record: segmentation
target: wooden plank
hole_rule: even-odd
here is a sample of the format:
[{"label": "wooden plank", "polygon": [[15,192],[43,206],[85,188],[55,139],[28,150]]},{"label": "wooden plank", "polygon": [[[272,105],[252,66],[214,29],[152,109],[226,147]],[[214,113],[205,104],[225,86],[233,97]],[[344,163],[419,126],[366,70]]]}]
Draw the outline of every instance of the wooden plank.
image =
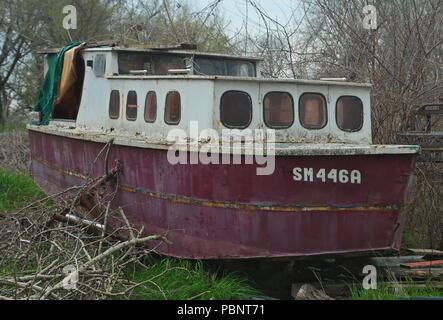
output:
[{"label": "wooden plank", "polygon": [[399,265],[402,267],[410,269],[417,268],[435,267],[439,266],[443,266],[443,260],[436,260],[432,261],[428,261],[418,262],[406,263]]},{"label": "wooden plank", "polygon": [[443,256],[443,251],[431,249],[406,249],[410,252],[415,255],[432,256]]},{"label": "wooden plank", "polygon": [[394,272],[395,276],[399,277],[404,276],[409,277],[413,279],[426,279],[439,278],[443,276],[443,269],[441,268],[436,268],[432,269],[403,269],[395,270]]},{"label": "wooden plank", "polygon": [[374,265],[378,267],[398,267],[402,264],[406,263],[419,262],[424,261],[422,256],[417,255],[419,256],[409,256],[387,257],[377,257],[371,258],[369,259],[369,263]]}]

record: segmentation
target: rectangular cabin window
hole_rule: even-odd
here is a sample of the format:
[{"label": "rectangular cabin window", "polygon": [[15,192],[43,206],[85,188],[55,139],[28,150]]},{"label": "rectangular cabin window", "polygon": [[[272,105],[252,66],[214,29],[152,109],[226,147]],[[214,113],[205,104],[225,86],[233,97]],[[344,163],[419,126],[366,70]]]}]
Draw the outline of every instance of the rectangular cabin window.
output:
[{"label": "rectangular cabin window", "polygon": [[145,52],[120,52],[118,56],[119,74],[129,74],[133,73],[135,74],[158,75],[168,75],[170,69],[184,69],[185,67],[184,57],[172,54],[164,54]]},{"label": "rectangular cabin window", "polygon": [[305,93],[300,97],[299,104],[299,116],[301,125],[305,128],[310,129],[320,129],[325,127],[327,123],[327,112],[326,101],[325,97],[321,94],[317,93]]},{"label": "rectangular cabin window", "polygon": [[240,91],[228,91],[223,94],[221,99],[220,112],[220,118],[223,125],[228,128],[234,128],[243,129],[247,128],[250,124],[252,120],[252,101],[250,96],[248,93]]},{"label": "rectangular cabin window", "polygon": [[106,56],[102,54],[98,54],[95,58],[95,62],[93,63],[94,69],[94,73],[97,77],[101,77],[105,75],[106,69]]},{"label": "rectangular cabin window", "polygon": [[361,130],[363,123],[363,104],[360,98],[353,96],[342,96],[337,100],[336,111],[336,118],[337,124],[340,129],[344,131],[353,132]]},{"label": "rectangular cabin window", "polygon": [[137,101],[137,93],[134,91],[129,91],[128,94],[127,99],[126,112],[126,116],[127,120],[131,121],[135,121],[137,118],[137,108],[138,110]]},{"label": "rectangular cabin window", "polygon": [[155,122],[157,115],[157,97],[155,92],[153,91],[149,91],[146,96],[145,103],[144,118],[146,122],[151,123]]},{"label": "rectangular cabin window", "polygon": [[118,90],[112,90],[110,95],[109,108],[109,117],[112,119],[118,119],[120,115],[120,94]]},{"label": "rectangular cabin window", "polygon": [[274,129],[284,129],[288,128],[293,124],[294,120],[294,105],[292,96],[288,93],[284,92],[269,92],[265,97],[263,102],[264,110],[264,121],[267,126]]},{"label": "rectangular cabin window", "polygon": [[203,58],[195,57],[194,60],[194,66],[195,74],[199,75],[203,75],[216,76],[214,75],[222,76],[245,77],[256,77],[255,68],[255,64],[249,61],[233,60],[229,59],[211,58]]},{"label": "rectangular cabin window", "polygon": [[176,125],[180,123],[181,117],[181,98],[179,92],[175,91],[170,91],[167,95],[166,99],[164,120],[167,124],[172,125]]}]

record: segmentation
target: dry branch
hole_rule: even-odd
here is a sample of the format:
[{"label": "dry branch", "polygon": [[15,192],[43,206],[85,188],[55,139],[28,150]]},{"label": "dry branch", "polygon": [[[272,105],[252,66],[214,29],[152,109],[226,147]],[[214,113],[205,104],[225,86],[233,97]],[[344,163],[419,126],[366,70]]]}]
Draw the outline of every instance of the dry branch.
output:
[{"label": "dry branch", "polygon": [[[78,193],[62,192],[49,198],[56,203],[51,207],[45,206],[45,201],[38,201],[12,214],[1,214],[2,222],[0,226],[0,299],[104,299],[108,297],[117,297],[128,298],[132,293],[133,289],[148,283],[155,287],[155,282],[149,279],[140,284],[127,280],[127,266],[133,262],[137,261],[137,268],[147,268],[141,261],[150,250],[144,245],[149,242],[168,242],[163,235],[147,235],[132,225],[121,208],[113,209],[111,203],[113,196],[109,194],[108,184],[119,172],[121,166],[117,166],[99,179],[92,179],[82,186],[74,188]],[[98,217],[92,221],[85,220],[84,215],[93,209],[97,211]],[[87,193],[92,208],[82,208],[80,200]],[[74,290],[70,286],[69,279],[75,280]],[[106,228],[99,227],[103,222],[102,217],[106,220]],[[66,273],[67,266],[75,272]]]}]

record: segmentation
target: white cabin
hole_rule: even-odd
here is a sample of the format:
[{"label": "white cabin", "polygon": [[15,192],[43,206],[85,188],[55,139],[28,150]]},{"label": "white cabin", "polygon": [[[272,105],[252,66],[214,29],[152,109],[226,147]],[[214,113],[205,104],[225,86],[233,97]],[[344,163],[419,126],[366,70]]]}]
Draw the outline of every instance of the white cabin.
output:
[{"label": "white cabin", "polygon": [[260,59],[256,58],[204,53],[199,53],[192,51],[143,49],[120,47],[97,47],[82,50],[78,75],[84,78],[81,88],[78,110],[74,116],[64,116],[64,109],[72,106],[59,106],[57,114],[53,113],[51,124],[64,125],[84,131],[140,136],[159,141],[165,139],[171,129],[177,128],[188,131],[191,121],[197,121],[200,130],[211,128],[220,133],[224,129],[275,129],[276,142],[312,142],[321,143],[330,142],[367,145],[372,143],[371,130],[370,84],[352,83],[336,81],[322,81],[260,78]]}]

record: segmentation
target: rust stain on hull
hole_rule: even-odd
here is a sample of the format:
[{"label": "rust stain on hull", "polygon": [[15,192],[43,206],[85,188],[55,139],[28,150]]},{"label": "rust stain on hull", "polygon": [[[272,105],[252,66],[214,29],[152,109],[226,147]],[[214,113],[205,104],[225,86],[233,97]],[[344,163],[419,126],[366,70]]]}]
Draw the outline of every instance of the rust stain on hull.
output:
[{"label": "rust stain on hull", "polygon": [[[380,212],[391,211],[397,211],[401,208],[398,205],[362,206],[357,205],[353,206],[332,206],[328,205],[320,206],[298,205],[287,206],[273,205],[246,204],[244,203],[220,202],[182,197],[178,197],[174,195],[163,194],[149,191],[143,189],[120,185],[119,188],[124,191],[129,192],[142,194],[153,198],[165,200],[178,203],[203,206],[206,207],[223,208],[240,209],[246,211],[268,211],[291,212],[327,211],[350,211],[354,212],[363,211],[376,211]],[[54,165],[52,165],[42,159],[36,157],[32,157],[33,160],[58,172],[85,180],[90,179],[87,176],[64,169]]]}]

